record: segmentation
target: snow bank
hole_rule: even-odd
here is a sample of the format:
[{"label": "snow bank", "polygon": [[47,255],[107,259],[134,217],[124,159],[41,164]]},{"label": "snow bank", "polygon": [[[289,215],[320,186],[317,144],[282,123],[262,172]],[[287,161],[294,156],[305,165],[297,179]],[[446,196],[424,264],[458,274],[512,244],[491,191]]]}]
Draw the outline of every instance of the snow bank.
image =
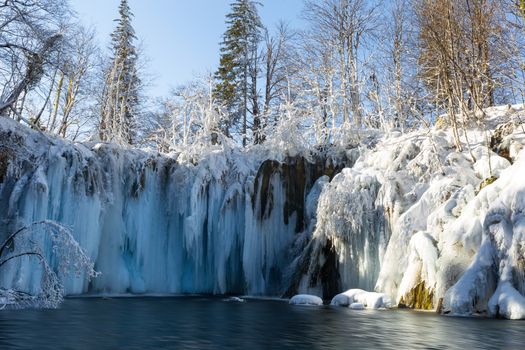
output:
[{"label": "snow bank", "polygon": [[293,296],[289,301],[289,304],[296,305],[319,306],[323,305],[323,300],[319,297],[314,295],[302,294],[301,294]]}]

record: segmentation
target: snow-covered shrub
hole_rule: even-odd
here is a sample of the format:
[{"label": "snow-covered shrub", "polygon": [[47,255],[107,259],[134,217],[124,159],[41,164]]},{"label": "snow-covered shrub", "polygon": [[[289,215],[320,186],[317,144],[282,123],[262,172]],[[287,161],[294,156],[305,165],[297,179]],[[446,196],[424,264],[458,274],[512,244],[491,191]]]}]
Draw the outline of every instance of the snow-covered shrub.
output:
[{"label": "snow-covered shrub", "polygon": [[81,277],[90,279],[99,275],[94,269],[94,264],[77,242],[68,228],[54,221],[40,221],[23,227],[12,234],[0,245],[0,271],[8,264],[15,264],[17,260],[33,258],[39,265],[33,265],[35,271],[39,271],[40,279],[40,286],[36,294],[10,289],[0,289],[0,304],[6,305],[17,308],[31,307],[44,308],[56,308],[62,302],[64,291],[61,281],[64,277],[72,274],[79,278]]}]

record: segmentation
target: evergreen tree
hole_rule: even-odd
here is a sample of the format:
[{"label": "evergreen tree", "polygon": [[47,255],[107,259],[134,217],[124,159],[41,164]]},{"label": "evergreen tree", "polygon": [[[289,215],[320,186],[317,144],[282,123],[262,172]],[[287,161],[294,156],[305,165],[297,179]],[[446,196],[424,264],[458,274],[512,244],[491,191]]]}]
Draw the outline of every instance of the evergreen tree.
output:
[{"label": "evergreen tree", "polygon": [[119,9],[120,18],[116,20],[117,24],[116,28],[111,35],[113,55],[111,65],[107,67],[105,88],[103,92],[101,119],[99,130],[100,139],[104,141],[109,141],[132,144],[135,136],[133,130],[136,125],[139,103],[139,89],[141,83],[137,73],[137,51],[134,45],[135,33],[131,23],[132,14],[127,0],[122,0]]},{"label": "evergreen tree", "polygon": [[[258,73],[258,57],[257,52],[260,39],[261,22],[257,10],[258,3],[248,0],[237,0],[231,4],[231,11],[227,16],[227,29],[224,35],[221,50],[220,64],[215,76],[217,84],[214,90],[214,96],[217,101],[226,108],[228,117],[222,121],[222,128],[225,135],[230,135],[230,130],[234,123],[241,122],[241,130],[243,146],[247,144],[247,134],[248,112],[253,116],[253,125],[259,125],[259,112],[256,80]],[[251,111],[249,104],[251,102]]]}]

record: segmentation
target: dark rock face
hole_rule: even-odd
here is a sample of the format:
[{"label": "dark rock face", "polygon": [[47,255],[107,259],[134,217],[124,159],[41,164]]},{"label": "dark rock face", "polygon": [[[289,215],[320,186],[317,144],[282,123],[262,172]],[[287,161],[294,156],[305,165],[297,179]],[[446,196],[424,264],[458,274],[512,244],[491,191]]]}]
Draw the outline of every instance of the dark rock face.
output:
[{"label": "dark rock face", "polygon": [[[309,228],[306,219],[306,199],[315,182],[322,176],[328,176],[330,180],[346,166],[351,165],[349,160],[345,159],[336,164],[329,160],[318,158],[313,161],[309,161],[304,157],[291,157],[282,162],[271,160],[264,161],[259,168],[254,184],[254,192],[252,198],[252,207],[255,211],[257,206],[260,210],[255,213],[259,221],[263,221],[270,216],[274,209],[274,200],[275,190],[272,185],[272,177],[277,176],[283,186],[285,200],[283,208],[284,225],[289,225],[291,217],[295,217],[295,231],[299,241],[292,250],[291,257],[296,259],[284,281],[284,286],[288,285],[284,291],[283,296],[290,297],[297,293],[301,279],[306,275],[315,276],[308,284],[313,287],[322,283],[323,289],[323,298],[327,299],[336,294],[340,289],[340,278],[338,270],[336,253],[330,241],[320,250],[314,250],[307,240],[301,239],[301,235]],[[311,265],[317,267],[319,271],[307,273]],[[310,262],[323,259],[323,264],[319,266]],[[312,257],[311,253],[323,253]]]},{"label": "dark rock face", "polygon": [[283,215],[285,220],[284,224],[288,225],[288,220],[295,212],[297,216],[295,229],[296,233],[302,232],[306,228],[305,221],[305,203],[306,197],[316,180],[323,176],[327,176],[331,179],[345,167],[345,162],[336,165],[329,161],[325,161],[318,159],[314,162],[310,162],[303,157],[296,157],[292,158],[287,158],[283,163],[273,160],[267,160],[262,163],[255,178],[254,193],[252,197],[252,208],[255,209],[258,200],[261,209],[258,213],[258,219],[261,221],[270,216],[273,209],[273,190],[270,179],[274,176],[279,176],[285,188],[285,202]]},{"label": "dark rock face", "polygon": [[490,140],[490,147],[492,151],[493,151],[502,157],[506,159],[512,164],[514,160],[510,156],[509,144],[505,140],[506,137],[512,134],[516,127],[515,123],[511,121],[507,123],[499,125],[496,129]]},{"label": "dark rock face", "polygon": [[332,299],[341,289],[340,275],[338,269],[337,256],[334,248],[332,243],[329,239],[323,249],[323,255],[325,259],[324,263],[321,267],[320,272],[320,276],[321,282],[323,289],[323,299]]},{"label": "dark rock face", "polygon": [[[289,286],[283,295],[283,297],[289,298],[298,293],[299,285],[303,276],[309,276],[308,286],[314,288],[320,284],[322,287],[322,299],[329,300],[341,291],[341,280],[339,272],[339,266],[335,249],[331,241],[327,240],[326,244],[317,250],[317,242],[310,241],[304,248],[294,267],[294,272],[291,277]],[[323,260],[322,266],[318,263]]]},{"label": "dark rock face", "polygon": [[[331,241],[326,242],[325,246],[313,248],[317,243],[304,238],[308,235],[308,224],[306,216],[306,199],[314,184],[321,176],[327,176],[331,181],[344,167],[353,165],[351,160],[345,158],[336,163],[319,157],[312,162],[303,157],[291,157],[282,162],[267,160],[262,163],[257,173],[254,184],[254,192],[252,198],[252,208],[259,221],[263,221],[269,218],[274,209],[276,189],[272,187],[272,178],[277,177],[282,185],[285,199],[283,210],[284,225],[294,224],[297,240],[290,253],[291,258],[295,259],[285,275],[284,286],[288,285],[283,293],[283,297],[290,297],[298,293],[299,285],[304,276],[310,276],[309,287],[322,286],[324,299],[329,299],[340,291],[341,285],[336,252]],[[317,271],[308,271],[314,267]],[[290,221],[293,216],[295,224]]]}]

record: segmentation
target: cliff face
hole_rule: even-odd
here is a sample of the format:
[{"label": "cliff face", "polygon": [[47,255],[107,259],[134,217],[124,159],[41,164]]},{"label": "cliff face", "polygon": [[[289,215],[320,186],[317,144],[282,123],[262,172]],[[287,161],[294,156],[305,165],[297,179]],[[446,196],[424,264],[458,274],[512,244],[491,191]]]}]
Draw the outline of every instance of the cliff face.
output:
[{"label": "cliff face", "polygon": [[[525,318],[525,220],[525,158],[523,125],[514,121],[522,110],[503,107],[489,110],[488,132],[473,128],[461,137],[469,142],[460,153],[454,149],[450,130],[435,129],[409,133],[371,133],[357,149],[340,149],[337,157],[303,155],[269,158],[262,149],[212,151],[202,156],[196,164],[180,161],[176,157],[100,144],[71,144],[30,131],[11,121],[0,122],[0,239],[25,224],[44,219],[54,220],[71,226],[78,241],[96,263],[100,276],[88,283],[82,278],[66,280],[67,293],[234,293],[277,296],[310,293],[328,298],[351,287],[387,293],[396,303],[415,308],[439,309],[446,313],[469,314],[477,313],[514,318]],[[29,291],[38,289],[38,269],[32,262],[20,260],[1,272],[0,284]],[[53,260],[53,251],[47,251],[48,259]]]}]

